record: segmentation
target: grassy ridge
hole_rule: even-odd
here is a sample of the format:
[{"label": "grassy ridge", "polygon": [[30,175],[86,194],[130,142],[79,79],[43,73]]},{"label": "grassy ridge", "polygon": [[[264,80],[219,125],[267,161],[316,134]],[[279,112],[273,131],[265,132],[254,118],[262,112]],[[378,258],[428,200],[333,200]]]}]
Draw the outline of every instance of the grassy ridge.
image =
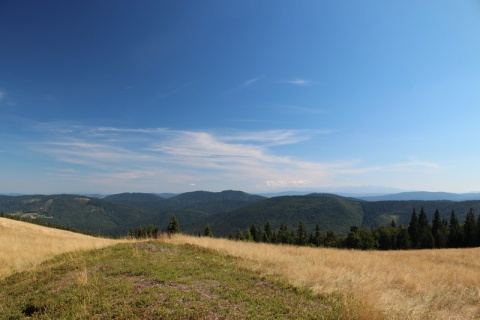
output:
[{"label": "grassy ridge", "polygon": [[118,245],[93,251],[62,255],[43,264],[34,271],[19,273],[0,281],[0,297],[1,319],[22,319],[26,317],[37,319],[182,319],[214,319],[219,318],[238,319],[242,318],[255,319],[273,318],[278,319],[339,319],[346,315],[344,306],[339,297],[333,294],[320,296],[305,290],[297,289],[274,278],[263,276],[240,266],[239,259],[197,247],[172,245],[160,242],[144,242]]}]

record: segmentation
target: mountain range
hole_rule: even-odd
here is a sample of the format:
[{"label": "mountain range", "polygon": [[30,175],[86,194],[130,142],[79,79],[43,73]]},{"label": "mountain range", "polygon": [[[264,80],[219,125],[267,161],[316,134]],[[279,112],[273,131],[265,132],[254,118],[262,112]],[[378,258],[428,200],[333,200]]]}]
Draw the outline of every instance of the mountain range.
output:
[{"label": "mountain range", "polygon": [[119,236],[127,235],[129,230],[143,225],[154,224],[165,230],[172,215],[177,218],[184,233],[201,234],[208,223],[215,235],[225,237],[255,225],[262,228],[268,221],[274,230],[283,225],[295,230],[301,220],[305,223],[308,231],[312,233],[317,223],[322,231],[331,230],[339,234],[346,234],[351,226],[375,227],[395,221],[399,224],[408,224],[413,210],[419,211],[423,206],[431,222],[436,208],[440,211],[442,217],[448,221],[451,211],[455,210],[459,220],[462,224],[470,207],[479,213],[480,207],[480,194],[463,194],[416,192],[371,197],[355,198],[323,193],[270,197],[249,194],[244,192],[228,190],[220,192],[195,191],[176,195],[170,194],[166,197],[157,194],[143,193],[126,193],[111,195],[101,198],[78,195],[40,195],[0,196],[0,212],[23,217],[30,217],[49,224],[88,232]]}]

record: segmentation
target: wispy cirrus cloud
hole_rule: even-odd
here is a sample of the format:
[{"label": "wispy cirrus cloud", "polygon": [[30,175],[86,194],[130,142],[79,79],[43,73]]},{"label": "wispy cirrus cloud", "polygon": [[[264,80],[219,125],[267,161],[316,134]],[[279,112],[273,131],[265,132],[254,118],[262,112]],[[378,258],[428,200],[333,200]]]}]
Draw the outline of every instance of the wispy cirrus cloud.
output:
[{"label": "wispy cirrus cloud", "polygon": [[265,77],[263,74],[262,76],[261,76],[254,78],[248,80],[243,83],[242,87],[246,87],[250,86],[261,79]]},{"label": "wispy cirrus cloud", "polygon": [[[179,182],[202,186],[209,181],[213,185],[222,184],[226,188],[240,187],[247,185],[263,188],[284,185],[286,181],[293,187],[302,185],[297,181],[308,180],[318,183],[328,175],[325,171],[336,170],[341,164],[326,164],[302,161],[287,154],[276,154],[273,148],[277,146],[296,144],[329,132],[302,130],[270,130],[247,132],[234,130],[218,132],[172,130],[164,128],[137,128],[95,127],[72,124],[43,124],[42,131],[49,127],[50,136],[44,140],[32,143],[31,147],[38,153],[44,154],[58,162],[92,172],[89,177],[96,178],[97,183],[113,183],[117,181],[120,185],[136,181],[163,181],[168,178],[168,183],[174,185]],[[271,181],[285,181],[282,183],[275,183]]]},{"label": "wispy cirrus cloud", "polygon": [[214,131],[200,131],[174,130],[166,128],[124,128],[104,126],[85,126],[77,124],[51,123],[41,125],[42,132],[51,132],[30,146],[37,153],[53,159],[62,171],[51,169],[51,173],[63,178],[68,172],[68,179],[78,179],[96,186],[109,186],[126,190],[151,190],[168,184],[168,191],[180,192],[193,185],[197,188],[210,190],[239,189],[249,191],[262,191],[290,188],[311,188],[347,184],[372,176],[381,176],[386,173],[401,174],[402,170],[435,170],[439,165],[413,158],[404,163],[376,165],[364,165],[361,160],[347,161],[318,161],[302,159],[288,151],[285,146],[308,142],[321,136],[331,134],[329,130],[298,130],[286,129],[251,131],[228,130]]},{"label": "wispy cirrus cloud", "polygon": [[242,90],[246,88],[251,87],[253,84],[257,82],[263,78],[265,78],[265,75],[264,75],[249,79],[243,82],[242,84],[237,86],[223,94],[218,97],[222,97],[227,96],[229,95]]},{"label": "wispy cirrus cloud", "polygon": [[307,86],[311,84],[312,83],[308,80],[301,78],[297,78],[287,81],[286,82],[293,85],[302,86]]}]

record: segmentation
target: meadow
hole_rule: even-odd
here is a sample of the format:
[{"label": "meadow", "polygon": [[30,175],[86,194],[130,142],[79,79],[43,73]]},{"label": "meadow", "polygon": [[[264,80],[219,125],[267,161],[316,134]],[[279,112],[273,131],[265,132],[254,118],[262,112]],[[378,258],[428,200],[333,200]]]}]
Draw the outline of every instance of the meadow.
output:
[{"label": "meadow", "polygon": [[120,319],[165,318],[229,319],[250,318],[370,319],[480,319],[480,248],[462,249],[391,251],[361,251],[276,245],[181,235],[148,241],[136,241],[101,239],[0,218],[0,313],[11,319],[88,318],[99,319],[116,317]]},{"label": "meadow", "polygon": [[240,258],[243,265],[264,275],[276,274],[296,287],[311,289],[315,294],[341,294],[348,309],[359,318],[370,319],[380,316],[389,319],[480,319],[480,248],[461,249],[391,251],[365,251],[302,247],[240,242],[220,239],[192,237],[179,235],[167,241],[172,243],[196,245]]},{"label": "meadow", "polygon": [[95,249],[121,242],[117,240],[94,237],[67,231],[51,228],[44,227],[19,221],[4,218],[0,218],[0,241],[1,245],[0,264],[0,279],[13,273],[30,269],[35,267],[44,261],[62,253],[83,250]]}]

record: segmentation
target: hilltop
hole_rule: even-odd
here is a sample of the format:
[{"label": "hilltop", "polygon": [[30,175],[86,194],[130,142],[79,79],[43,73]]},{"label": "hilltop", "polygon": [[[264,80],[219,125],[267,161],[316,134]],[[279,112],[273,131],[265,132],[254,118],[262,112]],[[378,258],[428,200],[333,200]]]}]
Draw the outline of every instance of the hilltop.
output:
[{"label": "hilltop", "polygon": [[[3,244],[0,250],[0,265],[9,264],[12,268],[18,265],[10,259],[19,255],[26,259],[22,254],[31,244],[20,242],[26,246],[7,248],[11,243],[9,234],[14,230],[17,239],[30,238],[35,239],[34,247],[38,254],[35,263],[29,262],[29,272],[19,272],[26,268],[16,269],[14,274],[2,279],[6,274],[0,274],[0,293],[1,319],[79,319],[108,318],[133,319],[157,319],[272,318],[281,319],[322,317],[328,319],[345,317],[347,312],[340,297],[333,294],[318,295],[306,289],[292,286],[277,276],[265,276],[242,265],[241,259],[189,245],[174,245],[161,241],[119,243],[113,240],[107,244],[118,244],[95,250],[81,251],[77,249],[99,248],[99,239],[0,218],[0,240]],[[42,250],[51,246],[64,248],[55,253]],[[87,239],[95,245],[78,245],[79,239]],[[57,255],[63,251],[69,254]]]}]

